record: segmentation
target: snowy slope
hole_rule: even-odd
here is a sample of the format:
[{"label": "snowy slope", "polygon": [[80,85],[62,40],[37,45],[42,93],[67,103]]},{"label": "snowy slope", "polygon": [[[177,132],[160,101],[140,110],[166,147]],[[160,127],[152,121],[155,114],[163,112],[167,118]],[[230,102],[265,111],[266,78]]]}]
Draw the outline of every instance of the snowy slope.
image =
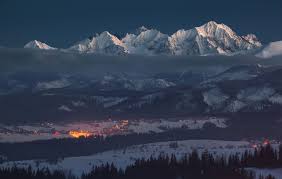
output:
[{"label": "snowy slope", "polygon": [[96,85],[97,85],[105,90],[120,89],[124,89],[140,91],[144,90],[157,89],[162,89],[170,87],[175,86],[175,84],[169,81],[162,79],[151,78],[147,78],[135,79],[123,74],[106,74],[101,81],[98,81]]},{"label": "snowy slope", "polygon": [[169,38],[169,42],[172,54],[177,55],[198,55],[221,54],[230,54],[242,51],[251,50],[260,47],[261,43],[257,40],[256,36],[251,34],[246,36],[238,36],[232,29],[227,26],[223,24],[219,24],[213,21],[211,21],[199,27],[188,30],[180,30],[175,33]]},{"label": "snowy slope", "polygon": [[138,54],[156,55],[167,54],[169,53],[168,38],[169,36],[160,32],[160,31],[153,29],[151,29],[141,28],[141,32],[137,35],[133,34],[127,34],[123,40],[122,40],[125,44],[129,50],[129,53]]},{"label": "snowy slope", "polygon": [[124,45],[117,37],[111,34],[107,31],[104,32],[100,34],[98,34],[94,37],[86,39],[76,44],[68,49],[66,50],[70,51],[74,51],[82,53],[93,53],[111,55],[123,55],[127,53],[126,47]]},{"label": "snowy slope", "polygon": [[256,55],[256,56],[262,58],[270,58],[276,56],[282,55],[282,41],[276,41],[278,42],[273,42],[268,45],[263,49],[261,49],[263,50]]},{"label": "snowy slope", "polygon": [[71,84],[68,80],[67,82],[67,79],[61,79],[52,81],[44,82],[46,81],[37,83],[36,87],[34,88],[37,90],[41,90],[56,89],[63,88],[69,86]]},{"label": "snowy slope", "polygon": [[24,48],[36,49],[47,50],[55,50],[56,48],[51,47],[48,45],[42,42],[35,40],[34,40],[30,42],[25,45]]},{"label": "snowy slope", "polygon": [[238,36],[232,29],[227,26],[223,24],[219,24],[213,21],[211,21],[199,27],[194,28],[189,30],[180,30],[170,36],[164,34],[159,31],[155,30],[149,30],[143,27],[140,34],[127,34],[125,38],[122,40],[129,49],[129,53],[140,54],[150,54],[183,55],[199,55],[222,54],[230,54],[255,49],[261,46],[261,44],[255,35],[251,34],[244,36]]},{"label": "snowy slope", "polygon": [[282,168],[267,169],[251,168],[247,170],[249,170],[255,172],[256,176],[256,179],[259,179],[260,176],[268,177],[266,176],[271,175],[273,176],[277,179],[281,179],[282,177]]},{"label": "snowy slope", "polygon": [[200,153],[207,150],[216,156],[227,155],[238,153],[242,153],[246,150],[252,150],[250,143],[245,141],[227,141],[205,140],[185,140],[183,141],[173,141],[153,143],[133,146],[120,150],[113,150],[104,152],[89,156],[76,157],[72,157],[66,158],[60,161],[56,164],[51,164],[44,161],[36,161],[32,160],[28,161],[8,162],[1,164],[0,167],[13,167],[15,164],[19,167],[27,167],[30,165],[34,168],[42,168],[47,167],[51,169],[60,169],[66,171],[72,171],[75,175],[80,175],[84,172],[87,172],[91,170],[93,166],[99,166],[108,163],[112,163],[118,167],[123,169],[127,166],[133,164],[138,159],[143,158],[148,159],[152,156],[157,157],[161,154],[169,154],[167,155],[175,154],[178,159],[190,153],[194,150],[196,150]]}]

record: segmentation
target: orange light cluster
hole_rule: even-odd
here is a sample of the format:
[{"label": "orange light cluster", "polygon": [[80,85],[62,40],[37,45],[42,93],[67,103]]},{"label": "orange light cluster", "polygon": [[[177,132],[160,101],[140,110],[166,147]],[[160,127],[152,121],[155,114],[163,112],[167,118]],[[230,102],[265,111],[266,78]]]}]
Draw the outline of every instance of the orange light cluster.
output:
[{"label": "orange light cluster", "polygon": [[80,131],[71,130],[70,132],[69,130],[69,135],[74,138],[85,137],[89,137],[93,135],[91,132],[87,131],[80,130]]}]

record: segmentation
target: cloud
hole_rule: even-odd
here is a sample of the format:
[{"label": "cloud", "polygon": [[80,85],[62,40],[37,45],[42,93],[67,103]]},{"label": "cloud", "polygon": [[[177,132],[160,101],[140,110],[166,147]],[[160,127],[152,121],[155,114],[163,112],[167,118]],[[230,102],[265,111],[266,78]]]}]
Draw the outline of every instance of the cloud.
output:
[{"label": "cloud", "polygon": [[257,64],[257,63],[269,65],[274,64],[282,65],[282,60],[279,58],[273,58],[265,60],[252,56],[235,56],[231,57],[223,56],[208,56],[204,57],[196,56],[176,57],[160,56],[153,56],[149,57],[139,56],[121,56],[117,57],[107,56],[101,56],[90,54],[81,54],[67,53],[56,51],[45,51],[25,49],[18,49],[0,48],[0,72],[24,71],[41,72],[79,73],[94,73],[98,75],[100,73],[118,72],[123,73],[123,72],[134,73],[158,73],[181,72],[199,68],[206,66],[213,66],[214,68],[227,67],[236,65],[251,64]]}]

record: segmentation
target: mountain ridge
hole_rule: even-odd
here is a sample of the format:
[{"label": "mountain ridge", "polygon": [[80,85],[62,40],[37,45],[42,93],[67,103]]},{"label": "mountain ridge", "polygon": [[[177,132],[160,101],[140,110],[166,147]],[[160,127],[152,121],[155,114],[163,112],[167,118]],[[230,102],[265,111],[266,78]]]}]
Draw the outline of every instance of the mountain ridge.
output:
[{"label": "mountain ridge", "polygon": [[[247,51],[260,48],[262,44],[254,34],[249,34],[242,36],[237,35],[231,28],[224,24],[219,24],[214,21],[210,21],[204,25],[187,30],[182,29],[177,31],[171,35],[165,34],[155,29],[149,29],[143,26],[138,29],[135,33],[127,33],[123,38],[119,38],[107,31],[105,31],[90,38],[78,42],[68,48],[63,50],[67,52],[90,53],[119,56],[120,55],[134,54],[141,55],[197,55],[216,55],[214,54],[229,55],[243,51]],[[56,49],[36,40],[25,45],[25,48],[33,48],[47,50]]]}]

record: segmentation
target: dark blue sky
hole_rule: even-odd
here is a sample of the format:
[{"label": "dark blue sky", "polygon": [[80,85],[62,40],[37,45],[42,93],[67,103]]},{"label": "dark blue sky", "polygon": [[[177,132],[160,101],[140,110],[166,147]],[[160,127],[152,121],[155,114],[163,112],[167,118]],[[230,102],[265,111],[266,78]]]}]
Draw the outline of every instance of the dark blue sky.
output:
[{"label": "dark blue sky", "polygon": [[228,25],[234,30],[241,35],[248,33],[254,33],[264,42],[282,40],[282,0],[107,0],[5,0],[0,0],[0,46],[17,47],[21,47],[27,42],[34,39],[40,40],[57,47],[66,47],[77,41],[101,31],[108,30],[113,33],[121,34],[134,29],[142,25],[158,29],[165,33],[172,33],[181,28],[189,29],[189,28],[200,25],[208,21],[213,20]]}]

